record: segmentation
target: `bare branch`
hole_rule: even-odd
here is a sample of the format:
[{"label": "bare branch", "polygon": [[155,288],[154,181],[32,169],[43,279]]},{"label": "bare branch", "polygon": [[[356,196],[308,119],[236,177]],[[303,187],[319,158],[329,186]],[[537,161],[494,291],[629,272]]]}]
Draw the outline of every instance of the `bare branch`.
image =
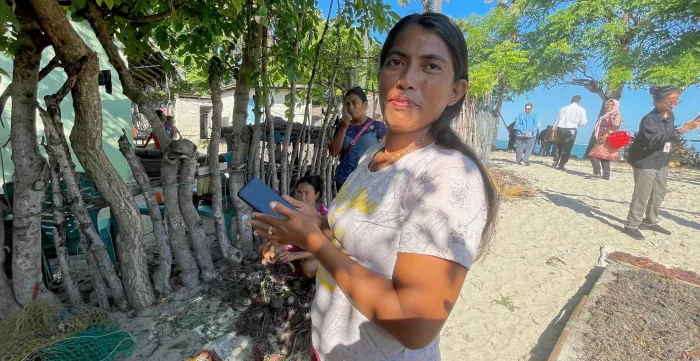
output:
[{"label": "bare branch", "polygon": [[[61,87],[55,94],[45,97],[47,107],[54,102],[57,106],[72,89],[76,83],[78,76],[87,60],[87,56],[83,56],[78,62],[71,65],[65,68],[68,78]],[[51,102],[47,99],[54,100]]]},{"label": "bare branch", "polygon": [[39,77],[39,81],[43,80],[49,74],[56,68],[61,66],[60,59],[56,55],[45,67],[40,70]]},{"label": "bare branch", "polygon": [[133,78],[126,64],[122,58],[116,45],[113,40],[106,22],[101,11],[93,6],[87,6],[84,15],[88,20],[98,40],[107,54],[110,64],[114,67],[118,74],[123,88],[122,93],[128,97],[133,103],[137,104],[140,112],[145,115],[153,131],[156,135],[161,145],[161,149],[167,149],[171,140],[165,131],[158,117],[153,109],[145,93],[135,85]]},{"label": "bare branch", "polygon": [[172,15],[176,11],[184,5],[184,2],[179,4],[177,8],[174,5],[172,0],[168,0],[168,10],[157,14],[136,16],[136,15],[123,12],[115,8],[110,12],[124,19],[139,23],[148,23],[160,21],[166,19]]},{"label": "bare branch", "polygon": [[2,113],[9,98],[11,94],[13,86],[14,83],[10,83],[3,92],[0,96],[0,126],[1,124],[4,129],[5,125],[2,119]]}]

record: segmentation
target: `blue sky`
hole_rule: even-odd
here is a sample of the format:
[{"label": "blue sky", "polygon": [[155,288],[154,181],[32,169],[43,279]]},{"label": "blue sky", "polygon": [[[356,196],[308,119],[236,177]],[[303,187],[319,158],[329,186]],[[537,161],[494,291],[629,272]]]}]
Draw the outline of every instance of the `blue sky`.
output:
[{"label": "blue sky", "polygon": [[[593,129],[597,115],[601,105],[601,100],[595,95],[580,87],[568,85],[555,87],[550,89],[538,88],[532,92],[518,97],[511,102],[504,103],[502,111],[504,117],[509,124],[523,110],[525,103],[529,102],[534,104],[533,111],[537,113],[543,127],[553,123],[559,108],[569,104],[573,95],[581,95],[583,99],[581,104],[588,112],[588,124],[583,129],[577,139],[577,143],[586,143]],[[647,90],[634,90],[626,89],[621,100],[621,111],[624,121],[623,129],[633,132],[637,130],[640,119],[653,108],[652,102]],[[443,4],[442,12],[452,17],[468,17],[471,13],[484,14],[493,5],[485,3],[481,0],[451,0]],[[697,86],[686,90],[681,96],[682,101],[674,111],[676,118],[676,124],[681,124],[695,117],[700,110],[700,90]],[[405,8],[399,6],[397,0],[384,0],[384,2],[391,5],[394,11],[403,16],[422,11],[420,0],[415,0]],[[330,0],[318,0],[319,7],[326,13]],[[507,133],[502,124],[499,128],[499,139],[507,138]],[[700,134],[692,131],[686,138],[700,141]],[[380,39],[384,38],[385,34],[373,34]],[[696,143],[696,148],[700,148],[700,143]]]}]

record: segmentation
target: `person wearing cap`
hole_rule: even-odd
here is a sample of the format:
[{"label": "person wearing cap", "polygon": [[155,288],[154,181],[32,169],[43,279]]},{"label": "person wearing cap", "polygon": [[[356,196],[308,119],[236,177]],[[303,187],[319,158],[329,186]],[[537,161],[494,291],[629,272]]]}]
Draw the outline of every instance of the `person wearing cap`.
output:
[{"label": "person wearing cap", "polygon": [[530,102],[525,105],[525,111],[517,116],[515,123],[516,139],[516,164],[525,164],[526,166],[530,166],[529,159],[533,150],[536,137],[536,133],[538,126],[538,119],[536,113],[532,113],[533,106]]}]

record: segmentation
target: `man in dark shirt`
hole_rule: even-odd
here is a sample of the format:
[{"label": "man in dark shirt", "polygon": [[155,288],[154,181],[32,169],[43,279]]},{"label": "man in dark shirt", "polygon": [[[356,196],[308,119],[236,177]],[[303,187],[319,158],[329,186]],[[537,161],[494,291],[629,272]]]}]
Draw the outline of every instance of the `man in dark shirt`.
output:
[{"label": "man in dark shirt", "polygon": [[641,240],[645,238],[639,229],[670,235],[670,231],[658,225],[659,219],[660,206],[667,192],[667,186],[669,155],[672,141],[687,131],[697,128],[700,123],[700,116],[686,123],[675,131],[673,108],[679,101],[680,91],[674,87],[653,87],[651,91],[655,108],[641,119],[638,132],[627,156],[628,162],[632,165],[635,185],[631,203],[624,232],[635,239]]}]

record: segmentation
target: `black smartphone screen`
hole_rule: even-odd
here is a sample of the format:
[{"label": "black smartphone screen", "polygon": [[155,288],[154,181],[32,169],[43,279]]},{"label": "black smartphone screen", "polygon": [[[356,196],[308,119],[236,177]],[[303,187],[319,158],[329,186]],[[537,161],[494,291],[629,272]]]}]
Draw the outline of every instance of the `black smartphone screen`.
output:
[{"label": "black smartphone screen", "polygon": [[238,197],[252,207],[255,211],[281,218],[285,218],[285,217],[273,211],[269,206],[270,202],[274,201],[284,205],[291,209],[296,210],[293,206],[286,201],[278,194],[258,178],[253,177],[238,193]]}]

